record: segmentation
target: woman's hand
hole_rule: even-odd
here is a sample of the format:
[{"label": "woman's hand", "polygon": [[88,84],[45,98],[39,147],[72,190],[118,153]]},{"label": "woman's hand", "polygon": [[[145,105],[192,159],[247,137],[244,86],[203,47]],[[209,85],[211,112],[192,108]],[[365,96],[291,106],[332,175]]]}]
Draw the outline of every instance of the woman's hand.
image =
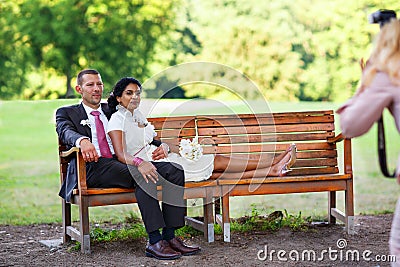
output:
[{"label": "woman's hand", "polygon": [[138,167],[139,172],[141,173],[147,183],[148,183],[150,179],[153,183],[157,183],[158,179],[158,175],[156,167],[150,162],[144,161],[143,161]]}]

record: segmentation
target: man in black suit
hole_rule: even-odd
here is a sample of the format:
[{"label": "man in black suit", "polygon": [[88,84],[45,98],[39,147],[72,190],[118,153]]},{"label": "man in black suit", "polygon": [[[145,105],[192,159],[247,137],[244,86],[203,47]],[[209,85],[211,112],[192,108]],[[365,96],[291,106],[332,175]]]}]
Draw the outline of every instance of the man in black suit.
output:
[{"label": "man in black suit", "polygon": [[[76,91],[82,96],[81,104],[63,107],[59,108],[56,113],[56,130],[61,141],[69,147],[76,146],[80,148],[83,158],[86,162],[87,180],[88,187],[111,188],[109,187],[136,188],[135,193],[149,239],[149,243],[146,248],[146,255],[160,259],[175,259],[185,255],[192,255],[201,250],[197,247],[186,246],[179,238],[175,237],[174,231],[184,225],[184,216],[185,210],[183,199],[184,171],[167,162],[160,162],[154,163],[159,178],[173,185],[175,192],[172,198],[176,198],[174,204],[164,202],[161,210],[156,196],[152,196],[158,179],[149,179],[149,184],[144,177],[145,173],[138,171],[141,161],[136,161],[129,165],[122,163],[115,157],[110,138],[107,136],[104,142],[97,139],[104,139],[97,133],[106,132],[108,121],[111,115],[107,105],[101,102],[103,90],[103,84],[100,73],[96,70],[88,69],[80,72],[77,77]],[[73,189],[77,186],[76,167],[75,161],[71,161],[68,168],[67,177],[61,188],[59,195],[69,202]],[[107,154],[103,148],[103,142],[107,147]],[[92,116],[93,111],[101,113]],[[100,125],[96,117],[100,118]],[[158,229],[162,228],[162,235]]]}]

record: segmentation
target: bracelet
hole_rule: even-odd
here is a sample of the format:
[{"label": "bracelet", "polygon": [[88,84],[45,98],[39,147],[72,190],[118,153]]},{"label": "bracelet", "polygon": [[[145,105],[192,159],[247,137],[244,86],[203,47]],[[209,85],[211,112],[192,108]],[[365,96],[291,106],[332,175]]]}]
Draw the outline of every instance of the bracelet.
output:
[{"label": "bracelet", "polygon": [[134,157],[132,163],[133,161],[133,165],[137,167],[144,161],[142,158],[138,157]]},{"label": "bracelet", "polygon": [[170,148],[168,144],[164,143],[163,143],[160,145],[164,148],[163,149],[166,153],[167,154],[171,153],[170,152]]}]

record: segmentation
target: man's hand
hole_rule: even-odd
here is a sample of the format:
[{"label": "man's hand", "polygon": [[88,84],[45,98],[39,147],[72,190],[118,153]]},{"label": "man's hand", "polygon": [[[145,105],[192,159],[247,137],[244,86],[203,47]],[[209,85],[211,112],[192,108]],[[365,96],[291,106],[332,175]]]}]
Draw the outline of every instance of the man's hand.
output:
[{"label": "man's hand", "polygon": [[85,161],[86,162],[97,162],[99,157],[99,156],[94,146],[89,140],[85,138],[80,141],[80,147],[83,158]]},{"label": "man's hand", "polygon": [[148,183],[150,179],[153,183],[157,183],[158,179],[158,175],[156,167],[150,162],[144,161],[138,166],[138,169],[140,173],[141,173],[147,183]]},{"label": "man's hand", "polygon": [[161,159],[168,157],[168,151],[169,149],[167,144],[163,143],[153,151],[152,156],[153,161]]}]

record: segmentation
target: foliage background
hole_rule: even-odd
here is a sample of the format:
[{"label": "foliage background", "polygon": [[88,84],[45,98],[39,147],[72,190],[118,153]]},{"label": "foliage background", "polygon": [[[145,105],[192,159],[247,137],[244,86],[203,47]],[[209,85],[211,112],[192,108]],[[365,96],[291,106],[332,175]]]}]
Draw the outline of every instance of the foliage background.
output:
[{"label": "foliage background", "polygon": [[[355,1],[279,0],[266,1],[244,0],[181,0],[175,1],[143,0],[20,0],[14,1],[0,0],[0,99],[51,99],[63,97],[73,97],[76,72],[83,68],[97,68],[102,74],[108,92],[114,82],[124,75],[134,76],[143,82],[170,66],[186,62],[201,61],[216,62],[238,70],[256,83],[266,98],[270,100],[300,101],[342,101],[351,96],[356,89],[360,74],[358,62],[361,57],[367,58],[370,50],[373,37],[379,30],[379,26],[367,24],[367,15],[381,8],[400,10],[399,1],[359,0]],[[218,86],[187,85],[170,92],[169,97],[226,97],[226,92]],[[156,85],[147,90],[147,97],[161,97]],[[243,88],[240,94],[249,99],[255,96]]]}]

